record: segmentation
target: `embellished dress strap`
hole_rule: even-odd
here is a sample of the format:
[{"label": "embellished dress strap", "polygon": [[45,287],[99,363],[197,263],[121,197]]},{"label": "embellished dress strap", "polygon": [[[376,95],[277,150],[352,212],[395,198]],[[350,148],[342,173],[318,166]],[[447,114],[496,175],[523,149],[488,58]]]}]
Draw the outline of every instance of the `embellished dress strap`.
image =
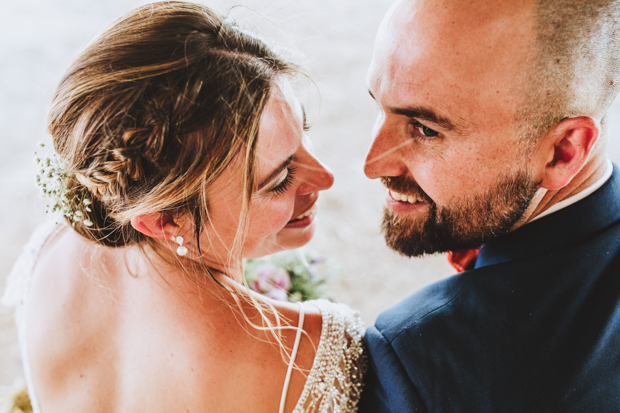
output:
[{"label": "embellished dress strap", "polygon": [[295,340],[293,349],[291,354],[286,376],[284,385],[279,409],[279,413],[283,413],[286,401],[287,394],[294,365],[295,359],[297,354],[300,341],[303,329],[304,321],[304,312],[303,305],[299,302],[299,318]]},{"label": "embellished dress strap", "polygon": [[302,393],[293,413],[355,413],[362,389],[363,378],[366,368],[366,356],[364,352],[362,342],[364,331],[364,326],[358,313],[344,304],[338,304],[325,300],[308,301],[320,309],[323,321],[320,339],[314,361]]},{"label": "embellished dress strap", "polygon": [[61,231],[63,227],[57,224],[58,220],[53,217],[37,227],[31,236],[27,244],[23,247],[23,251],[15,263],[7,279],[7,286],[1,301],[4,306],[9,307],[15,307],[15,316],[24,372],[28,393],[32,407],[34,413],[40,412],[33,386],[27,354],[26,337],[27,313],[26,315],[27,300],[34,268],[41,250],[51,236]]}]

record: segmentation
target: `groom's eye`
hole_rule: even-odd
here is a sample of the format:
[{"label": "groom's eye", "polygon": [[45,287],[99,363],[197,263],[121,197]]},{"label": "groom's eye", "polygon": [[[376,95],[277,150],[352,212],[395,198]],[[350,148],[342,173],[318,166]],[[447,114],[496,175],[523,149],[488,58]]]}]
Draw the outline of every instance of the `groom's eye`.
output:
[{"label": "groom's eye", "polygon": [[439,132],[436,131],[424,125],[417,121],[413,121],[412,126],[418,131],[421,136],[428,138],[433,138],[439,135]]}]

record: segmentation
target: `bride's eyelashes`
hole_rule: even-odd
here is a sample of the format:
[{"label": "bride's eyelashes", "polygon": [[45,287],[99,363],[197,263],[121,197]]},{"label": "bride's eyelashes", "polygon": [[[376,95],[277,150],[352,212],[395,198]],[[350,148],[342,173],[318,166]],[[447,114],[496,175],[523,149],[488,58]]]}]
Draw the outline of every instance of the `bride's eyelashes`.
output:
[{"label": "bride's eyelashes", "polygon": [[287,167],[287,174],[282,181],[275,186],[271,191],[277,195],[281,195],[289,189],[292,183],[295,174],[298,168],[291,166]]}]

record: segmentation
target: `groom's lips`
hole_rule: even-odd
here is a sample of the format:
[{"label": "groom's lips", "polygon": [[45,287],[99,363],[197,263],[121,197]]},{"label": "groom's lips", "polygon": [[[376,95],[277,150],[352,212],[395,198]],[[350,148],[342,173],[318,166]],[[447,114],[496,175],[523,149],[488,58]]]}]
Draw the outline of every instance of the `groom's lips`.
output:
[{"label": "groom's lips", "polygon": [[408,196],[388,189],[386,192],[386,202],[389,209],[398,214],[403,215],[409,214],[418,211],[423,208],[428,204],[425,201],[413,195]]}]

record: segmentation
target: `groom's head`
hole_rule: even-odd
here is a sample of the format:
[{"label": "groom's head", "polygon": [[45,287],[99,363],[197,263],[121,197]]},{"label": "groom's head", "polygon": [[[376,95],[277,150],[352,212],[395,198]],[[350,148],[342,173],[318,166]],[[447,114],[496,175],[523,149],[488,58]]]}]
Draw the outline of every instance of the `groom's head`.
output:
[{"label": "groom's head", "polygon": [[389,190],[383,226],[388,245],[407,256],[477,247],[528,219],[545,190],[556,191],[570,183],[591,158],[603,154],[600,122],[620,87],[620,23],[619,2],[590,0],[538,1],[504,0],[401,0],[392,7],[379,29],[373,59],[368,76],[369,91],[381,108],[373,133],[374,140],[366,159],[365,172],[369,178],[380,178]]}]

